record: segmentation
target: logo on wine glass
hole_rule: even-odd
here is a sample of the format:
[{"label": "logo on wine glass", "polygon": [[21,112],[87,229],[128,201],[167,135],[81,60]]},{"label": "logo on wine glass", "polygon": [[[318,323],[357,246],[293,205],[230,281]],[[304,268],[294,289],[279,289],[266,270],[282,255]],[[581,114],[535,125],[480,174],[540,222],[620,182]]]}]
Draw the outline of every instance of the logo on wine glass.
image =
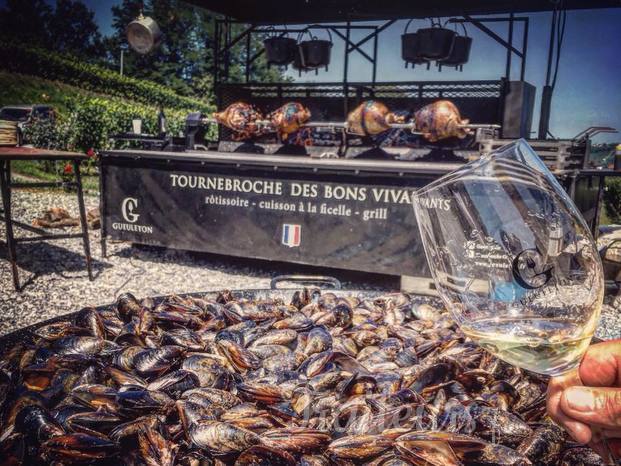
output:
[{"label": "logo on wine glass", "polygon": [[527,289],[535,289],[540,288],[548,283],[553,274],[553,265],[546,264],[540,253],[535,249],[528,249],[523,251],[515,257],[512,268],[514,277],[521,286]]}]

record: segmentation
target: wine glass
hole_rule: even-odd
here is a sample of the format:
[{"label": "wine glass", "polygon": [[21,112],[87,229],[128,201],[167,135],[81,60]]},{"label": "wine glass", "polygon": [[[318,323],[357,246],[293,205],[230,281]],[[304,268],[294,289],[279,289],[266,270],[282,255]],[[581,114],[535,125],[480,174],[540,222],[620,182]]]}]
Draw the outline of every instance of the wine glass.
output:
[{"label": "wine glass", "polygon": [[588,347],[598,322],[604,293],[603,269],[595,244],[586,223],[565,191],[525,140],[519,140],[442,177],[414,193],[414,207],[426,255],[438,292],[464,333],[491,353],[511,364],[534,372],[555,376],[575,368]]}]

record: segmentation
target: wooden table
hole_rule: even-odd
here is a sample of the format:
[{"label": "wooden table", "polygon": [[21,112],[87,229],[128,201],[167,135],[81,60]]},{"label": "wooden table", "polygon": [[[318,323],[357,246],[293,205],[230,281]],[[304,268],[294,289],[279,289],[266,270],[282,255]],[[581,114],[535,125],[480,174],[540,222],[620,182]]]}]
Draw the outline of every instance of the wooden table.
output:
[{"label": "wooden table", "polygon": [[[3,213],[0,217],[4,219],[6,228],[8,256],[11,266],[14,286],[16,290],[20,290],[19,278],[17,266],[16,243],[74,238],[82,238],[83,242],[89,280],[93,280],[89,238],[88,234],[80,170],[80,163],[88,158],[85,154],[70,152],[57,151],[20,147],[0,147],[0,191],[3,203]],[[11,214],[11,194],[13,189],[54,187],[75,186],[77,190],[80,220],[82,232],[77,234],[49,234],[45,230],[14,220]],[[11,181],[11,164],[12,160],[34,160],[67,161],[73,164],[74,181],[70,182],[59,181],[55,182],[38,182],[16,183]],[[13,229],[14,225],[38,235],[38,236],[15,238]]]}]

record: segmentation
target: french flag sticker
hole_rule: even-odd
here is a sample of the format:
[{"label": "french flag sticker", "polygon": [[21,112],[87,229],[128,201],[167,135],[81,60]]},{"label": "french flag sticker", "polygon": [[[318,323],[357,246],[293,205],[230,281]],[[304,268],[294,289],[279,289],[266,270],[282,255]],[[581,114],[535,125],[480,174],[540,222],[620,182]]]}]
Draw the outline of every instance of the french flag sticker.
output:
[{"label": "french flag sticker", "polygon": [[297,224],[283,224],[282,239],[282,244],[289,247],[299,247],[301,240],[301,225]]}]

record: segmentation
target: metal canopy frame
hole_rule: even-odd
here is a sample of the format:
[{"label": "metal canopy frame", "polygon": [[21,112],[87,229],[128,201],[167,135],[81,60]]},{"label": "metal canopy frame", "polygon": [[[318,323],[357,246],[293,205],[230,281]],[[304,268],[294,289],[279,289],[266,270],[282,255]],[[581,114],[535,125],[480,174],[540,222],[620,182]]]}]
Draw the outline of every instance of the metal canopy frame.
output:
[{"label": "metal canopy frame", "polygon": [[[381,33],[394,24],[397,20],[388,20],[379,25],[356,25],[349,22],[342,24],[314,24],[293,29],[268,27],[252,24],[234,37],[231,36],[232,26],[246,23],[227,17],[223,19],[215,19],[214,66],[213,72],[215,84],[226,81],[229,77],[230,55],[232,48],[238,45],[242,40],[246,39],[245,82],[250,84],[250,75],[251,65],[266,51],[262,48],[251,56],[250,52],[251,38],[252,34],[275,34],[279,36],[284,36],[290,33],[297,34],[313,29],[320,29],[329,30],[345,42],[343,82],[345,86],[348,81],[349,55],[354,52],[358,52],[363,58],[371,64],[371,84],[375,84],[377,79],[377,62],[378,38]],[[529,17],[515,17],[512,12],[508,17],[484,18],[465,15],[461,18],[450,18],[448,23],[469,23],[484,33],[507,50],[505,78],[510,79],[513,54],[521,60],[520,79],[524,81],[528,43]],[[508,36],[506,40],[488,27],[485,23],[508,23]],[[514,45],[514,23],[523,23],[523,37],[521,48],[517,49]],[[356,42],[351,39],[351,30],[370,30],[369,34]],[[370,55],[361,47],[372,39],[373,49]]]}]

